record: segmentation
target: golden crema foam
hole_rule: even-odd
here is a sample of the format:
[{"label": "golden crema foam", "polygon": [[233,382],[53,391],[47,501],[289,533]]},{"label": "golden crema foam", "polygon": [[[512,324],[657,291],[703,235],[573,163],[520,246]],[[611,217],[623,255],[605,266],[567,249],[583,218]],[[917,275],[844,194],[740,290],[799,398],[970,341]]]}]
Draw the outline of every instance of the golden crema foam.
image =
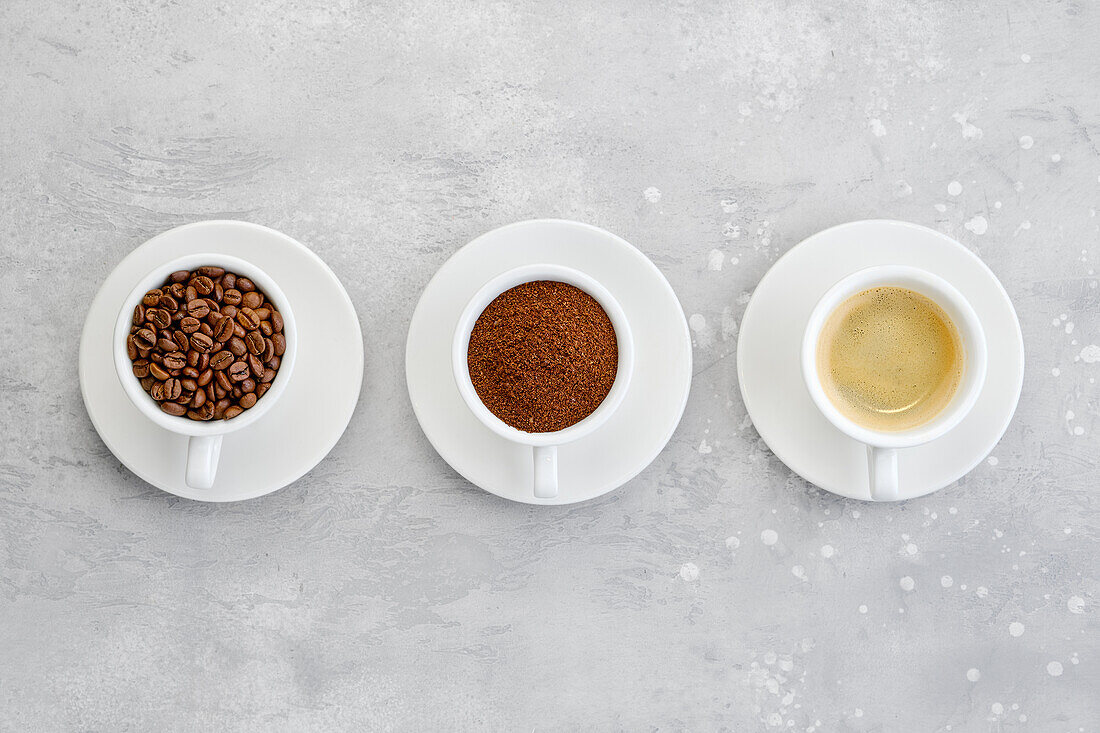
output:
[{"label": "golden crema foam", "polygon": [[829,316],[820,335],[817,350],[817,367],[820,380],[829,399],[842,414],[863,427],[883,431],[904,431],[928,423],[946,408],[959,387],[964,369],[964,352],[957,329],[942,308],[924,295],[901,287],[882,286],[865,290],[847,299]]}]

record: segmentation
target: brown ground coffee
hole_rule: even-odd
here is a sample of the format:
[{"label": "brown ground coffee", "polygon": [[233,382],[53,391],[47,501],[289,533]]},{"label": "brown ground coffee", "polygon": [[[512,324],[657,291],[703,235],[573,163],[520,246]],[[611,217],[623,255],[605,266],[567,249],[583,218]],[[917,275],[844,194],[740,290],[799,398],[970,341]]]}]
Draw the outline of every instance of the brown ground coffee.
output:
[{"label": "brown ground coffee", "polygon": [[562,430],[584,419],[598,407],[610,390],[617,372],[618,352],[614,328],[606,313],[592,296],[569,284],[553,281],[533,281],[511,288],[493,300],[480,315],[472,331],[467,355],[470,377],[477,394],[491,412],[508,425],[527,432],[540,433]]},{"label": "brown ground coffee", "polygon": [[132,328],[125,342],[135,377],[165,413],[195,420],[230,419],[253,407],[264,394],[277,374],[286,346],[282,315],[252,281],[218,267],[209,266],[174,272],[163,286],[148,292],[134,310]]}]

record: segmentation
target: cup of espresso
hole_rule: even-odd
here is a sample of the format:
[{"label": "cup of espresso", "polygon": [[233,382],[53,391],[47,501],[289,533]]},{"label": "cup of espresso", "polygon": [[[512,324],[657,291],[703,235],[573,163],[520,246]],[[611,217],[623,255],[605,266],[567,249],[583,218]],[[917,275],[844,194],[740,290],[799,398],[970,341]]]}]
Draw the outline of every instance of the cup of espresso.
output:
[{"label": "cup of espresso", "polygon": [[984,333],[973,307],[953,286],[933,273],[909,266],[876,266],[849,275],[830,288],[814,307],[804,333],[801,350],[801,364],[804,381],[816,406],[837,429],[867,446],[870,495],[874,501],[890,501],[899,498],[897,451],[934,440],[958,425],[974,406],[986,377],[987,348]]}]

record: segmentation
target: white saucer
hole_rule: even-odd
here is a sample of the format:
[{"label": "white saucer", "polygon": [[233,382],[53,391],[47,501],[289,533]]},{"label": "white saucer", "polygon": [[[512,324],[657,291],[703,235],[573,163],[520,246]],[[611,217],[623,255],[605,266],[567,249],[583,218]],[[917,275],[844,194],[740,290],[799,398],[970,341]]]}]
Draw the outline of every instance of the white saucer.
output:
[{"label": "white saucer", "polygon": [[[486,233],[456,252],[436,273],[421,296],[410,325],[406,353],[406,378],[413,409],[428,439],[447,463],[470,482],[505,499],[534,504],[569,504],[598,497],[624,484],[644,469],[667,444],[682,416],[690,386],[692,357],[689,333],[683,311],[668,281],[648,258],[621,238],[594,226],[563,220],[538,220],[511,224]],[[593,435],[558,448],[559,495],[551,499],[535,499],[532,485],[532,449],[503,439],[481,424],[464,404],[455,383],[451,365],[451,338],[465,304],[488,280],[512,268],[534,263],[563,265],[587,273],[609,290],[625,311],[635,339],[635,367],[629,390],[617,411]]]},{"label": "white saucer", "polygon": [[[130,253],[105,280],[89,309],[80,344],[79,375],[81,390],[92,423],[111,452],[141,479],[165,491],[189,499],[218,502],[237,501],[268,494],[296,480],[320,462],[342,435],[356,406],[363,375],[363,341],[355,310],[341,283],[316,254],[288,236],[259,225],[235,221],[205,221],[182,226],[156,236]],[[275,279],[293,305],[299,340],[297,361],[292,379],[277,404],[259,422],[225,436],[216,480],[212,490],[196,490],[183,483],[188,438],[159,429],[136,409],[122,389],[112,361],[112,330],[123,300],[139,280],[157,265],[186,254],[215,251],[252,261]]]},{"label": "white saucer", "polygon": [[988,369],[985,385],[972,412],[950,433],[925,445],[899,451],[900,499],[920,497],[952,484],[973,469],[989,454],[1006,430],[1016,407],[1022,386],[1024,363],[1023,341],[1015,311],[1001,283],[977,256],[948,236],[912,223],[874,219],[840,225],[810,236],[780,258],[759,283],[745,311],[738,343],[738,375],[742,396],[757,431],[776,456],[807,481],[833,493],[855,499],[870,500],[866,448],[835,429],[814,406],[800,372],[800,344],[811,309],[830,286],[848,274],[869,266],[895,264],[922,267],[945,278],[971,302],[985,330],[988,348]]}]

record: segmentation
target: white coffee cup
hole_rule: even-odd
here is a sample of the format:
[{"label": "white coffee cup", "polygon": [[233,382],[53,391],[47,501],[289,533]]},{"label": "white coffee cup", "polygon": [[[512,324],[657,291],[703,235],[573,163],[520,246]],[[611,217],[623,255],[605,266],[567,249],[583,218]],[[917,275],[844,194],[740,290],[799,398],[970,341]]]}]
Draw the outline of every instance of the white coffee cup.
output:
[{"label": "white coffee cup", "polygon": [[[194,254],[178,258],[155,268],[138,283],[125,300],[118,316],[113,335],[115,368],[124,391],[138,410],[159,427],[189,437],[185,476],[186,484],[197,489],[208,489],[213,486],[221,451],[223,437],[227,434],[247,427],[262,419],[280,398],[291,377],[296,357],[297,335],[294,317],[288,300],[276,283],[258,267],[238,258],[216,254]],[[267,391],[252,408],[229,420],[196,421],[184,416],[173,416],[162,411],[157,403],[142,387],[133,370],[126,346],[134,310],[148,291],[162,286],[171,273],[181,270],[192,270],[202,266],[217,266],[253,281],[283,316],[286,345],[277,374]]]},{"label": "white coffee cup", "polygon": [[[867,445],[870,492],[873,501],[891,501],[899,498],[897,450],[924,444],[944,435],[961,422],[974,406],[984,384],[987,364],[987,350],[984,332],[972,306],[952,285],[931,272],[909,266],[877,266],[858,271],[840,280],[823,295],[812,311],[802,340],[801,364],[804,381],[815,404],[829,422],[846,435]],[[841,413],[828,397],[820,381],[817,356],[821,332],[831,314],[848,298],[865,290],[884,286],[905,288],[923,295],[939,305],[956,326],[964,354],[964,369],[958,388],[947,406],[929,422],[908,430],[884,431],[864,427]]]},{"label": "white coffee cup", "polygon": [[[592,433],[605,423],[620,405],[628,389],[634,364],[634,346],[630,328],[624,312],[612,295],[594,279],[577,270],[559,265],[540,264],[513,268],[492,279],[471,298],[460,315],[454,333],[452,352],[452,367],[458,390],[469,409],[486,427],[507,440],[533,447],[533,495],[538,498],[552,498],[558,495],[557,447],[580,439]],[[477,320],[486,307],[500,294],[520,284],[539,280],[563,282],[583,290],[596,300],[608,316],[615,331],[618,353],[617,372],[611,389],[596,410],[574,425],[558,431],[543,433],[527,433],[506,424],[492,413],[479,398],[470,378],[467,360],[470,336]]]}]

